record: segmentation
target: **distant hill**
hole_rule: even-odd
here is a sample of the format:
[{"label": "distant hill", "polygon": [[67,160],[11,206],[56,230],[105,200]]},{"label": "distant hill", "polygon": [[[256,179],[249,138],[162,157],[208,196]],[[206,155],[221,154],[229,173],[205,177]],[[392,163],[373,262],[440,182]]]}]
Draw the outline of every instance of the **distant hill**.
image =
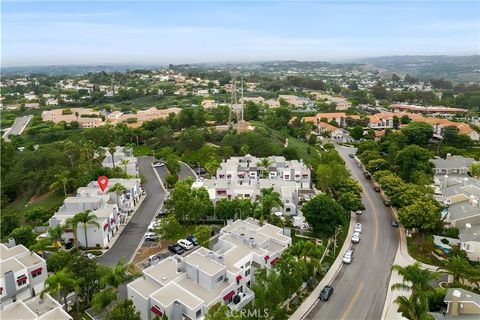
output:
[{"label": "distant hill", "polygon": [[60,75],[79,75],[86,74],[90,72],[124,72],[128,70],[145,69],[149,69],[162,67],[166,66],[154,65],[126,64],[106,64],[102,65],[63,65],[41,66],[30,66],[8,67],[1,68],[1,72],[3,75],[16,74],[37,74]]},{"label": "distant hill", "polygon": [[443,78],[460,82],[480,82],[480,55],[460,56],[390,56],[370,58],[360,59],[355,60],[355,62],[373,65],[374,67],[401,74],[410,74],[425,80],[433,78]]}]

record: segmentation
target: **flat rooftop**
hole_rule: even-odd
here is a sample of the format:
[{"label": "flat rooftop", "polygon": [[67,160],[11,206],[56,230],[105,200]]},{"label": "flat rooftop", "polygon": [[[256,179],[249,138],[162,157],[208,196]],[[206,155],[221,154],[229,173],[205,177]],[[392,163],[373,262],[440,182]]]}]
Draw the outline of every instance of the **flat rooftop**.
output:
[{"label": "flat rooftop", "polygon": [[214,275],[220,272],[225,269],[225,266],[217,261],[206,256],[202,255],[195,251],[186,256],[184,259],[185,262],[196,267],[209,275]]},{"label": "flat rooftop", "polygon": [[30,254],[15,258],[17,259],[17,260],[27,267],[30,267],[40,263],[43,261],[37,254],[33,253],[31,254]]},{"label": "flat rooftop", "polygon": [[54,299],[49,295],[47,293],[42,300],[40,297],[41,296],[37,296],[24,302],[26,306],[38,316],[42,315],[60,306],[60,304],[56,303]]},{"label": "flat rooftop", "polygon": [[148,298],[150,294],[151,294],[161,288],[161,285],[155,283],[142,277],[140,277],[133,281],[128,284],[141,295],[146,298]]},{"label": "flat rooftop", "polygon": [[191,293],[199,298],[204,301],[207,306],[209,305],[221,296],[222,292],[231,284],[223,281],[213,290],[209,290],[205,288],[201,285],[192,281],[192,280],[187,277],[185,277],[180,280],[181,281],[175,282],[180,286]]},{"label": "flat rooftop", "polygon": [[180,286],[174,282],[170,282],[167,286],[163,287],[154,293],[151,298],[157,301],[166,307],[176,301],[180,302],[187,307],[192,310],[194,310],[202,305],[203,301],[198,298],[191,293]]},{"label": "flat rooftop", "polygon": [[2,261],[10,258],[13,257],[26,254],[30,252],[27,248],[22,245],[17,245],[13,247],[9,248],[4,245],[5,244],[0,244],[0,258]]},{"label": "flat rooftop", "polygon": [[0,310],[0,319],[5,320],[33,320],[37,318],[37,315],[26,306],[21,300],[17,302],[9,305],[2,310]]},{"label": "flat rooftop", "polygon": [[173,257],[168,257],[159,263],[144,270],[144,274],[149,276],[155,280],[163,286],[165,286],[176,279],[184,274],[185,272],[177,273],[177,260]]},{"label": "flat rooftop", "polygon": [[0,268],[2,273],[2,277],[5,272],[11,271],[15,273],[15,272],[20,271],[20,270],[26,268],[20,262],[15,259],[17,258],[11,258],[7,260],[3,260],[0,264],[1,268]]}]

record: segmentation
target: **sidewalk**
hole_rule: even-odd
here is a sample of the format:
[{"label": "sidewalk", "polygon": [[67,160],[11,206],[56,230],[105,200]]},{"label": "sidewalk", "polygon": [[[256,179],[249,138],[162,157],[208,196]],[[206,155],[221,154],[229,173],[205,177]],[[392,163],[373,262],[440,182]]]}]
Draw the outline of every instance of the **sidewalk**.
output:
[{"label": "sidewalk", "polygon": [[356,217],[353,213],[350,218],[350,224],[349,228],[348,233],[341,249],[336,259],[330,268],[314,290],[311,293],[303,302],[292,315],[289,319],[298,320],[303,319],[309,312],[318,302],[319,295],[324,286],[330,284],[334,280],[336,276],[343,264],[342,259],[345,252],[349,249],[351,244],[350,239],[353,234],[354,227],[356,219]]},{"label": "sidewalk", "polygon": [[[397,312],[398,305],[393,302],[399,295],[410,296],[410,291],[397,290],[393,291],[391,290],[391,286],[396,283],[400,283],[404,280],[400,277],[396,271],[392,271],[385,301],[384,308],[382,314],[382,320],[397,320],[404,319],[401,314]],[[394,262],[394,264],[405,266],[413,264],[418,261],[409,255],[408,250],[405,230],[403,226],[399,226],[400,241],[399,245]],[[438,267],[430,265],[425,264],[420,262],[422,268],[431,270],[436,271]]]}]

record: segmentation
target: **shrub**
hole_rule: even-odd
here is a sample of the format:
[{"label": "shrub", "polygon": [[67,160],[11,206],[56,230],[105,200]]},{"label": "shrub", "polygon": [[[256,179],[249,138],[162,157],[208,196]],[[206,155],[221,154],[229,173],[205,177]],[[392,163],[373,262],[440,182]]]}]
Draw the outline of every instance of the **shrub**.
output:
[{"label": "shrub", "polygon": [[449,244],[449,240],[445,239],[447,238],[442,238],[441,241],[443,244]]}]

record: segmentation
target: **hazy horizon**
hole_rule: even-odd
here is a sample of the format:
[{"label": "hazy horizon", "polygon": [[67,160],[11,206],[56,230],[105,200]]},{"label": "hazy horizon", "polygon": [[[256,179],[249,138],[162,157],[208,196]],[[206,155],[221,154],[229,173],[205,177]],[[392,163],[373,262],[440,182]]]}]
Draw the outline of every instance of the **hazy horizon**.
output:
[{"label": "hazy horizon", "polygon": [[2,6],[2,67],[21,67],[79,65],[152,65],[211,63],[240,63],[288,60],[342,62],[357,59],[387,56],[443,55],[454,56],[478,55],[480,46],[480,2],[398,2],[328,1],[306,2],[202,2],[145,2],[137,3],[118,1],[83,2],[3,1]]}]

